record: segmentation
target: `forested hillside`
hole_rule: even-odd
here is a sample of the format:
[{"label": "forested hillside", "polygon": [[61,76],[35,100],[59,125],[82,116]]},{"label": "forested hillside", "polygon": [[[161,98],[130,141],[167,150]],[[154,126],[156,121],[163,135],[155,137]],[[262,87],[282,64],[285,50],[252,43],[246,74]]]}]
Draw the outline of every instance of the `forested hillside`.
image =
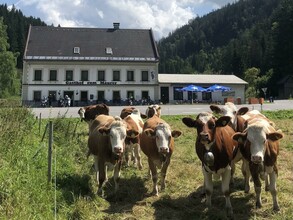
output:
[{"label": "forested hillside", "polygon": [[17,68],[22,68],[22,60],[25,46],[26,42],[27,32],[28,34],[29,25],[40,26],[46,26],[46,24],[38,18],[35,18],[31,16],[29,17],[24,16],[22,12],[21,11],[14,8],[14,7],[10,10],[9,11],[6,4],[2,5],[0,5],[0,17],[3,17],[4,25],[8,26],[7,27],[8,42],[10,46],[9,50],[18,55],[17,58]]},{"label": "forested hillside", "polygon": [[158,48],[160,56],[159,73],[195,73],[234,74],[244,79],[246,69],[255,67],[259,69],[261,75],[271,74],[267,85],[261,85],[268,87],[272,94],[276,93],[277,89],[276,81],[285,76],[293,73],[293,46],[292,42],[293,36],[293,0],[240,0],[233,4],[229,4],[222,8],[207,15],[193,19],[186,25],[176,30],[167,37],[162,39],[158,43]]}]

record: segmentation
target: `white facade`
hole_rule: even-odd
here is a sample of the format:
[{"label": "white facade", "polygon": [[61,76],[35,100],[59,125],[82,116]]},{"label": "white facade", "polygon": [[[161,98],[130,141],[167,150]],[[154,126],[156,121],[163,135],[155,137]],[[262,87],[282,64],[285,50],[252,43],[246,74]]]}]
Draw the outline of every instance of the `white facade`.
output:
[{"label": "white facade", "polygon": [[[128,62],[87,62],[41,61],[24,61],[23,74],[22,99],[24,104],[33,105],[39,102],[41,98],[49,96],[49,94],[53,94],[55,100],[58,100],[66,95],[69,95],[74,103],[84,104],[95,103],[106,100],[111,103],[119,94],[121,100],[125,100],[128,98],[132,97],[136,100],[140,100],[147,97],[148,95],[151,100],[155,100],[159,99],[158,88],[158,62]],[[113,80],[113,71],[118,71],[120,76],[120,80]],[[66,80],[66,71],[72,71],[72,80]],[[98,71],[104,72],[104,80],[100,81],[98,78]],[[82,71],[89,73],[87,80],[82,80]],[[132,72],[133,78],[127,81],[127,72]],[[50,80],[51,71],[58,73]],[[103,100],[99,100],[98,93],[104,95]],[[41,73],[41,77],[36,79],[36,72]],[[144,74],[144,79],[142,78],[142,74]]]}]

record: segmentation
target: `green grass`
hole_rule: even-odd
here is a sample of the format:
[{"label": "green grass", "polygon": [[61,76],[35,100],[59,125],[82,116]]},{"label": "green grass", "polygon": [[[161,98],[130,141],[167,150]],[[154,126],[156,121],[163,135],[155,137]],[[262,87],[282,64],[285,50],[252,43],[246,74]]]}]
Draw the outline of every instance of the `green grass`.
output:
[{"label": "green grass", "polygon": [[[69,119],[62,116],[53,120],[54,132],[52,182],[47,183],[48,132],[46,132],[43,142],[41,142],[48,120],[42,120],[40,124],[38,120],[32,116],[29,110],[24,108],[0,108],[0,219],[62,219],[105,219],[109,220],[124,219],[185,219],[225,219],[224,198],[220,189],[220,181],[215,181],[212,199],[212,208],[208,210],[201,195],[203,179],[201,171],[201,164],[195,153],[194,146],[196,131],[188,128],[180,121],[183,116],[166,116],[162,117],[173,127],[180,130],[184,133],[175,142],[175,149],[168,172],[166,190],[157,197],[148,197],[152,189],[152,181],[147,178],[147,158],[143,155],[143,170],[139,171],[134,167],[123,168],[121,173],[120,188],[117,194],[113,194],[114,184],[111,178],[105,186],[105,199],[96,195],[97,185],[92,167],[93,163],[93,157],[86,158],[87,148],[87,123],[82,123],[77,119]],[[263,208],[255,210],[255,196],[252,182],[250,194],[243,193],[243,180],[239,165],[237,166],[235,184],[231,191],[231,200],[236,219],[293,219],[293,203],[292,199],[293,191],[292,182],[293,134],[292,111],[280,111],[276,112],[263,112],[275,122],[277,127],[283,131],[285,136],[281,143],[281,147],[279,159],[278,195],[281,211],[277,213],[272,212],[272,199],[270,193],[263,190],[262,194]],[[108,177],[112,176],[110,171]]]}]

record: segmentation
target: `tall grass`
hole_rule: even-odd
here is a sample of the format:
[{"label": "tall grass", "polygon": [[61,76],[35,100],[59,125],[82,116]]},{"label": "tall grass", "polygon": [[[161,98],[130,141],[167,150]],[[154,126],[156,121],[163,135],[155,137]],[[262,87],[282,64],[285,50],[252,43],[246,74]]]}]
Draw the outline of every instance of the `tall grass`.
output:
[{"label": "tall grass", "polygon": [[[146,157],[142,154],[143,170],[139,171],[134,167],[123,167],[121,174],[120,188],[117,194],[113,194],[114,184],[111,177],[105,187],[105,198],[96,195],[97,185],[92,167],[94,158],[86,158],[87,148],[87,123],[82,123],[77,119],[68,119],[63,116],[53,119],[42,120],[39,128],[39,122],[27,108],[0,108],[0,219],[116,219],[225,219],[224,198],[221,192],[219,180],[215,182],[212,200],[212,208],[208,210],[204,204],[205,199],[201,196],[203,179],[201,171],[201,165],[195,153],[194,146],[196,131],[186,127],[181,121],[182,116],[166,116],[162,117],[173,127],[182,131],[183,135],[175,141],[175,149],[168,172],[166,190],[160,193],[160,197],[149,197],[148,193],[152,191],[152,181],[147,178],[148,169]],[[236,219],[293,219],[293,203],[292,198],[293,192],[292,165],[293,149],[292,143],[293,131],[293,123],[289,120],[288,115],[293,115],[293,111],[281,112],[263,112],[276,123],[277,127],[285,133],[285,137],[281,142],[281,149],[278,164],[279,162],[278,194],[281,211],[277,213],[272,212],[272,200],[269,192],[262,191],[263,208],[255,210],[255,196],[252,183],[250,193],[246,194],[243,191],[244,184],[239,165],[237,166],[235,184],[232,189],[231,200]],[[54,128],[53,161],[53,182],[47,183],[48,132],[46,132],[44,140],[42,140],[46,125],[49,120],[53,121]]]}]

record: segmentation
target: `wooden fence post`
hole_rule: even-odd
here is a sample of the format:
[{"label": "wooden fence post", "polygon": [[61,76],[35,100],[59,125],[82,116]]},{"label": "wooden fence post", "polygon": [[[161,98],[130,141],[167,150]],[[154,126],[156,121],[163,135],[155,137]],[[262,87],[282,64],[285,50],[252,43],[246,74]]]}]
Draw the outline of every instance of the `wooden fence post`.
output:
[{"label": "wooden fence post", "polygon": [[52,153],[53,137],[53,124],[51,120],[49,123],[49,138],[48,155],[48,183],[51,182],[52,176]]}]

